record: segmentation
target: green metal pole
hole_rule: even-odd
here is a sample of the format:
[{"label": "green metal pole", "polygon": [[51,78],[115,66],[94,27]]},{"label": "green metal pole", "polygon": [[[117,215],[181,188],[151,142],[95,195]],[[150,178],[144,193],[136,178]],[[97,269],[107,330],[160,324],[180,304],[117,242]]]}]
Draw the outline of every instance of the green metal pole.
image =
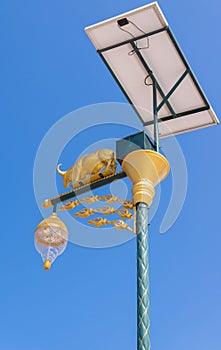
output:
[{"label": "green metal pole", "polygon": [[149,307],[150,303],[149,294],[149,282],[148,259],[148,204],[141,202],[136,205],[136,223],[137,245],[137,350],[150,350],[150,336],[149,332],[150,324]]},{"label": "green metal pole", "polygon": [[155,79],[152,80],[153,84],[153,106],[154,124],[154,134],[155,148],[156,152],[159,152],[159,131],[158,118],[157,101],[157,94],[156,83]]}]

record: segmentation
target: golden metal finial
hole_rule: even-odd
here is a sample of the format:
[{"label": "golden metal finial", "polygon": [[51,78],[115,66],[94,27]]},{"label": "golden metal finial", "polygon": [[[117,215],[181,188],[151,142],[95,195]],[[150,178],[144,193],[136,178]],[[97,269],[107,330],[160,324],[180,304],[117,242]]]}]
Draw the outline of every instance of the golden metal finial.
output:
[{"label": "golden metal finial", "polygon": [[44,200],[44,201],[41,206],[43,208],[50,208],[52,205],[51,201],[48,199]]},{"label": "golden metal finial", "polygon": [[49,270],[51,266],[52,262],[51,264],[51,261],[47,260],[45,260],[44,264],[44,268],[45,270]]}]

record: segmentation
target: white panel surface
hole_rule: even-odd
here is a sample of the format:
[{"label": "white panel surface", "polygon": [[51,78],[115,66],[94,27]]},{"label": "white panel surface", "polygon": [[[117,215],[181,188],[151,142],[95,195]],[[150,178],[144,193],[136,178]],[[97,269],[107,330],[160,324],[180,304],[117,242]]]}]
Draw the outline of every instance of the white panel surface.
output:
[{"label": "white panel surface", "polygon": [[[133,49],[130,43],[129,43],[103,51],[102,55],[118,82],[130,101],[136,108],[144,124],[153,120],[153,98],[152,85],[148,86],[145,83],[145,78],[147,83],[153,83],[149,77],[147,80],[148,73],[135,52],[132,52]],[[140,36],[144,33],[149,33],[163,28],[168,25],[166,20],[156,2],[146,6],[110,19],[86,28],[86,32],[97,50],[102,50],[113,45],[119,44],[134,37]],[[219,122],[215,114],[208,104],[201,90],[189,73],[170,97],[169,101],[176,114],[181,113],[203,107],[207,105],[209,109],[198,113],[176,118],[159,123],[160,137],[166,137],[172,134],[176,134],[216,124]],[[144,38],[136,41],[137,48],[142,48],[139,52],[142,56],[145,62],[151,70],[162,89],[164,94],[166,95],[186,70],[186,63],[182,58],[174,42],[169,35],[167,29],[156,34],[149,36],[149,39]],[[158,113],[158,118],[163,118],[172,115],[165,103]],[[117,21],[124,18],[128,19],[129,23],[120,28]],[[153,136],[153,126],[146,126],[148,132]],[[157,100],[158,106],[162,99],[161,95],[157,91]]]},{"label": "white panel surface", "polygon": [[[214,125],[213,119],[213,115],[210,115],[210,112],[206,111],[205,111],[194,114],[169,120],[170,121],[164,122],[160,122],[159,125],[159,129],[160,137],[166,137],[187,132],[206,127]],[[147,131],[152,135],[153,135],[153,126],[151,125],[146,127]]]},{"label": "white panel surface", "polygon": [[[129,20],[137,24],[141,24],[141,29],[146,33],[160,29],[167,25],[166,19],[164,17],[157,3],[156,2],[129,12],[123,14],[99,23],[85,28],[85,30],[94,45],[97,50],[102,49],[108,46],[121,42],[131,37],[126,33],[120,30],[119,30],[117,22],[118,20],[126,17]],[[142,35],[142,33],[129,24],[128,26],[128,30],[131,30],[134,36]]]}]

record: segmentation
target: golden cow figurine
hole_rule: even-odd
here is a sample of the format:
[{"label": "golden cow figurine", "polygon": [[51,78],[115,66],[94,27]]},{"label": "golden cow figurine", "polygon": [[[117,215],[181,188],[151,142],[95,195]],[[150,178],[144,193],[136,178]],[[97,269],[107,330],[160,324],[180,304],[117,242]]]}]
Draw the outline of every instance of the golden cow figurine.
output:
[{"label": "golden cow figurine", "polygon": [[114,151],[109,149],[101,149],[88,155],[84,155],[80,157],[74,165],[66,171],[59,170],[62,164],[57,164],[57,171],[63,178],[64,183],[64,187],[67,188],[71,182],[75,183],[76,182],[84,179],[92,175],[98,174],[104,167],[106,170],[110,170],[115,174],[117,165],[116,164],[116,155]]}]

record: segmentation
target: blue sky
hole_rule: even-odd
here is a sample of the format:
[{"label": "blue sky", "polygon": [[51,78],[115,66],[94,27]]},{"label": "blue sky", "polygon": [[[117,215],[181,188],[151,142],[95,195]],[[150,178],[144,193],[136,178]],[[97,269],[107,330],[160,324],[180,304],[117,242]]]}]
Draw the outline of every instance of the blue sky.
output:
[{"label": "blue sky", "polygon": [[[53,124],[69,112],[88,105],[103,102],[127,102],[100,59],[84,32],[84,27],[146,4],[144,1],[131,0],[116,2],[92,1],[11,1],[1,2],[1,81],[2,161],[2,222],[0,275],[1,279],[0,347],[5,350],[88,349],[93,350],[136,349],[136,243],[134,238],[122,245],[107,249],[94,249],[82,247],[70,243],[65,253],[55,262],[50,272],[42,270],[42,262],[33,245],[33,234],[36,226],[42,217],[35,200],[33,188],[33,166],[37,150],[44,135]],[[158,230],[167,206],[170,179],[162,185],[162,194],[160,206],[150,226],[151,331],[152,348],[156,350],[210,349],[219,350],[221,345],[220,327],[221,315],[220,291],[221,287],[220,231],[220,127],[218,126],[176,137],[185,156],[188,172],[188,193],[183,209],[177,221],[167,234],[161,235]],[[219,1],[163,1],[159,3],[174,33],[203,89],[219,117],[221,108],[219,87],[220,77],[220,25],[221,6]],[[64,159],[76,156],[91,142],[89,137],[86,141],[79,142],[73,151],[70,146],[64,153]],[[124,131],[116,129],[114,136],[120,138]],[[95,141],[99,141],[100,130]],[[51,150],[47,149],[49,159]]]}]

